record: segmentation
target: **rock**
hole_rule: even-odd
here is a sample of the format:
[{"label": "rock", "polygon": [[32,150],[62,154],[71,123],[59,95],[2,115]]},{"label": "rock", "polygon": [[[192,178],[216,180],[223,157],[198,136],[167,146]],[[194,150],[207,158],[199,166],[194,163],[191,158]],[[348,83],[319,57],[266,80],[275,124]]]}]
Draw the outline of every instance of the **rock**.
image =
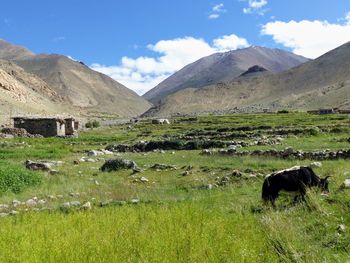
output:
[{"label": "rock", "polygon": [[106,161],[100,169],[101,171],[105,172],[109,172],[116,171],[124,169],[133,169],[131,170],[139,169],[135,162],[133,161],[121,158],[117,158],[115,159],[111,159]]},{"label": "rock", "polygon": [[111,205],[113,202],[113,200],[111,199],[109,200],[105,200],[107,201],[100,202],[100,207],[103,207]]},{"label": "rock", "polygon": [[36,170],[46,171],[50,171],[51,169],[51,165],[47,163],[41,162],[34,162],[30,160],[27,160],[25,163],[26,168],[31,170],[38,171]]},{"label": "rock", "polygon": [[185,171],[181,173],[182,176],[186,176],[190,175],[190,172],[189,171]]},{"label": "rock", "polygon": [[9,205],[5,204],[0,204],[0,211],[4,210],[9,208]]},{"label": "rock", "polygon": [[57,170],[50,170],[50,174],[53,175],[55,175],[59,173],[59,171]]},{"label": "rock", "polygon": [[229,144],[228,149],[232,151],[236,151],[237,150],[237,146],[235,145],[230,145]]},{"label": "rock", "polygon": [[17,215],[19,212],[15,210],[13,210],[8,214],[13,215]]},{"label": "rock", "polygon": [[72,201],[70,202],[69,202],[71,207],[76,207],[81,205],[82,204],[78,201]]},{"label": "rock", "polygon": [[208,184],[207,187],[208,190],[212,190],[213,189],[213,185],[212,184]]},{"label": "rock", "polygon": [[0,213],[0,218],[1,218],[5,217],[9,215],[8,213]]},{"label": "rock", "polygon": [[140,180],[141,182],[146,183],[150,181],[145,177],[141,177]]},{"label": "rock", "polygon": [[81,207],[82,210],[91,210],[92,206],[90,202],[85,202],[87,203],[84,203]]},{"label": "rock", "polygon": [[95,163],[97,161],[94,159],[88,158],[90,159],[85,159],[85,162]]},{"label": "rock", "polygon": [[310,167],[314,168],[318,168],[322,167],[322,163],[320,162],[314,162],[310,164]]},{"label": "rock", "polygon": [[38,200],[37,204],[42,205],[46,204],[46,200],[40,199],[42,200]]},{"label": "rock", "polygon": [[133,204],[137,204],[140,203],[140,200],[135,198],[133,199],[131,199],[131,203]]},{"label": "rock", "polygon": [[95,185],[100,185],[98,181],[96,180],[94,180]]},{"label": "rock", "polygon": [[157,163],[150,167],[151,169],[160,170],[176,170],[177,168],[177,167],[173,165],[161,164]]},{"label": "rock", "polygon": [[165,124],[169,125],[170,123],[171,122],[167,119],[154,119],[150,122],[152,122],[152,124]]},{"label": "rock", "polygon": [[29,199],[24,203],[28,206],[36,206],[37,204],[37,202],[33,199]]},{"label": "rock", "polygon": [[350,179],[345,179],[345,180],[342,185],[342,189],[343,188],[347,189],[350,188]]},{"label": "rock", "polygon": [[102,151],[105,155],[112,155],[115,154],[111,151],[104,149],[100,151]]},{"label": "rock", "polygon": [[339,224],[341,225],[338,225],[337,229],[338,233],[344,233],[346,228],[344,224]]},{"label": "rock", "polygon": [[91,150],[89,151],[88,151],[87,155],[90,156],[98,156],[106,154],[105,153],[101,151]]},{"label": "rock", "polygon": [[18,200],[17,201],[16,199],[12,201],[13,206],[15,207],[22,204],[22,202]]},{"label": "rock", "polygon": [[203,151],[202,149],[201,155],[213,155],[213,152],[212,151],[208,149],[204,149]]},{"label": "rock", "polygon": [[63,203],[62,207],[65,208],[70,208],[71,206],[70,202],[66,202],[64,203]]},{"label": "rock", "polygon": [[63,199],[65,197],[62,195],[57,195],[56,197],[59,199]]}]

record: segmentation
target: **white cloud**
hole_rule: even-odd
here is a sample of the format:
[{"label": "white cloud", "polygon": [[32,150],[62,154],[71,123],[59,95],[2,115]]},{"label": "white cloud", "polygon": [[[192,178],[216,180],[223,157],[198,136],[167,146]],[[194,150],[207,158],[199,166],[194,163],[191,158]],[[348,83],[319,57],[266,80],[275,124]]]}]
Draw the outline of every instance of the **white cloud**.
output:
[{"label": "white cloud", "polygon": [[207,17],[210,19],[216,19],[220,17],[220,15],[218,14],[211,14]]},{"label": "white cloud", "polygon": [[215,5],[212,9],[213,12],[221,13],[222,12],[226,12],[226,10],[224,8],[224,4],[222,3]]},{"label": "white cloud", "polygon": [[348,13],[345,19],[346,23],[330,23],[327,21],[321,21],[317,20],[311,21],[307,20],[283,22],[281,21],[270,22],[262,26],[261,34],[268,35],[272,36],[274,41],[287,47],[292,49],[294,53],[310,58],[315,58],[349,41],[350,41],[350,14]]},{"label": "white cloud", "polygon": [[217,39],[214,39],[213,44],[213,45],[215,49],[221,51],[219,52],[223,52],[231,50],[236,50],[236,49],[245,47],[249,46],[249,44],[246,39],[242,38],[239,37],[233,34],[234,35],[227,35]]},{"label": "white cloud", "polygon": [[267,10],[262,8],[264,7],[268,4],[267,0],[246,0],[248,3],[248,7],[243,9],[243,12],[246,14],[252,14],[256,13],[260,15],[264,15],[264,14]]},{"label": "white cloud", "polygon": [[211,45],[204,40],[191,37],[179,38],[171,40],[162,40],[153,45],[147,45],[149,49],[158,55],[154,57],[145,57],[143,56],[136,58],[123,57],[119,65],[113,66],[108,66],[97,64],[90,65],[92,69],[103,73],[113,78],[139,94],[143,94],[155,86],[168,77],[188,64],[193,62],[203,57],[217,52],[221,52],[239,48],[243,48],[249,45],[246,39],[237,36],[233,34],[214,39]]},{"label": "white cloud", "polygon": [[221,14],[226,12],[228,11],[224,8],[224,4],[222,3],[214,5],[211,11],[211,12],[208,17],[210,19],[215,19],[219,18]]}]

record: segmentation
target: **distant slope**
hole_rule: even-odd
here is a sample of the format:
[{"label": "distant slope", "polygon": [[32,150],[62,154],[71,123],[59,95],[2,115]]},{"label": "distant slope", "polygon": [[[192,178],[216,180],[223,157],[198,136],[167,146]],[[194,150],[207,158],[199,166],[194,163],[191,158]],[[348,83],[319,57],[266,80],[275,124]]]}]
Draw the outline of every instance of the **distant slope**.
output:
[{"label": "distant slope", "polygon": [[297,66],[309,60],[308,59],[283,50],[252,46],[248,48],[222,53],[217,53],[207,57],[205,57],[185,67],[173,75],[145,94],[143,97],[155,104],[159,104],[160,100],[171,94],[183,89],[190,88],[200,88],[222,82],[230,81],[239,76],[253,66],[257,65],[264,68],[269,71],[275,73],[284,71]]},{"label": "distant slope", "polygon": [[[10,115],[22,113],[52,113],[59,110],[60,106],[62,105],[63,99],[42,80],[35,75],[25,72],[22,68],[11,62],[3,60],[0,60],[0,107],[1,115]],[[69,106],[64,108],[69,109]]]},{"label": "distant slope", "polygon": [[207,86],[201,89],[188,89],[182,90],[165,98],[161,105],[151,111],[150,115],[170,115],[176,113],[188,113],[211,112],[216,111],[220,112],[231,111],[260,111],[266,108],[275,110],[278,109],[316,109],[322,107],[333,107],[348,108],[350,105],[350,42],[327,53],[314,61],[310,61],[297,67],[278,74],[264,75],[245,79],[239,78],[235,80],[220,84]]},{"label": "distant slope", "polygon": [[[95,71],[86,66],[82,63],[75,61],[61,55],[36,55],[25,48],[11,44],[3,40],[0,40],[0,59],[4,59],[12,61],[24,69],[20,72],[27,72],[35,75],[42,80],[51,91],[47,94],[43,90],[40,94],[51,100],[53,95],[50,92],[55,92],[57,98],[64,105],[70,105],[73,113],[81,112],[90,113],[98,112],[103,113],[117,114],[121,116],[135,116],[140,114],[147,110],[151,105],[150,103],[118,82],[103,74]],[[31,85],[31,89],[39,89],[44,83],[36,83],[40,86]],[[20,78],[19,72],[16,76]]]},{"label": "distant slope", "polygon": [[142,113],[150,107],[150,103],[118,82],[103,74],[92,70],[83,64],[60,55],[38,55],[36,56],[14,61],[19,65],[29,72],[37,75],[50,85],[57,93],[74,106],[86,109],[92,111],[104,112],[118,114],[124,116],[134,116]]}]

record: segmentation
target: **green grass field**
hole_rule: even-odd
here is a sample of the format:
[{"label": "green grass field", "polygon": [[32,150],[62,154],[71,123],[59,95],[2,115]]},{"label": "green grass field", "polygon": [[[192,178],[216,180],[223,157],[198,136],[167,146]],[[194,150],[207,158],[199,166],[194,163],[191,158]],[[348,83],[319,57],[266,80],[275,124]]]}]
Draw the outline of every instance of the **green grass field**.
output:
[{"label": "green grass field", "polygon": [[[92,157],[97,162],[73,162],[87,156],[85,151],[103,149],[110,144],[131,144],[143,140],[157,140],[186,138],[190,136],[199,141],[207,139],[228,141],[235,140],[253,141],[260,136],[276,136],[286,129],[281,145],[250,146],[243,149],[250,151],[258,149],[283,149],[287,147],[307,151],[350,149],[350,118],[346,115],[329,115],[321,116],[298,113],[283,114],[255,114],[220,116],[203,116],[196,118],[174,118],[171,125],[152,125],[145,121],[130,126],[126,125],[102,128],[81,132],[80,137],[75,139],[27,139],[23,138],[0,139],[0,203],[9,205],[0,212],[5,213],[15,210],[19,214],[0,217],[0,262],[350,262],[350,189],[340,190],[343,181],[350,176],[350,160],[322,160],[322,167],[313,169],[320,176],[332,175],[329,196],[322,196],[316,191],[310,191],[306,203],[293,203],[291,196],[283,195],[278,199],[276,210],[261,202],[261,190],[263,176],[277,170],[297,165],[310,165],[314,160],[304,160],[250,157],[210,156],[201,155],[201,150],[193,150],[138,153],[120,153],[112,155]],[[135,161],[142,170],[140,174],[133,175],[131,170],[104,173],[99,170],[104,161],[97,158],[114,158],[118,156]],[[26,159],[63,161],[63,165],[55,167],[58,173],[34,172],[24,169]],[[234,178],[229,185],[211,188],[219,178],[230,175],[235,170],[260,176]],[[93,209],[85,211],[79,208],[62,208],[63,203],[72,201],[91,202]],[[34,207],[23,205],[13,207],[12,200],[25,201],[34,197],[46,201]],[[175,165],[177,170],[156,170],[149,167],[157,163]],[[150,182],[144,183],[134,181],[141,176],[146,177]],[[190,166],[190,173],[186,176],[181,175]],[[338,225],[345,225],[345,230],[339,231]]]}]

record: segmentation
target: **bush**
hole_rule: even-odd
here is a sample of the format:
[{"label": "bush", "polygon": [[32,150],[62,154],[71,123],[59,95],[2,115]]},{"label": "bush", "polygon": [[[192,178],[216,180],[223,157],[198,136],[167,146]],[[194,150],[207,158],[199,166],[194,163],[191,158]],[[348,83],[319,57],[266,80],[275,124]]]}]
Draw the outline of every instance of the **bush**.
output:
[{"label": "bush", "polygon": [[92,127],[95,128],[101,127],[100,126],[100,125],[99,121],[95,120],[92,122]]},{"label": "bush", "polygon": [[25,187],[37,185],[41,182],[41,175],[23,168],[4,162],[0,162],[0,192],[6,192],[10,191],[14,193],[18,193],[22,191]]},{"label": "bush", "polygon": [[95,120],[93,121],[88,121],[85,125],[86,128],[92,128],[90,129],[95,128],[101,127],[100,126],[100,125],[99,121]]},{"label": "bush", "polygon": [[281,110],[276,113],[280,114],[287,114],[290,112],[287,110]]}]

